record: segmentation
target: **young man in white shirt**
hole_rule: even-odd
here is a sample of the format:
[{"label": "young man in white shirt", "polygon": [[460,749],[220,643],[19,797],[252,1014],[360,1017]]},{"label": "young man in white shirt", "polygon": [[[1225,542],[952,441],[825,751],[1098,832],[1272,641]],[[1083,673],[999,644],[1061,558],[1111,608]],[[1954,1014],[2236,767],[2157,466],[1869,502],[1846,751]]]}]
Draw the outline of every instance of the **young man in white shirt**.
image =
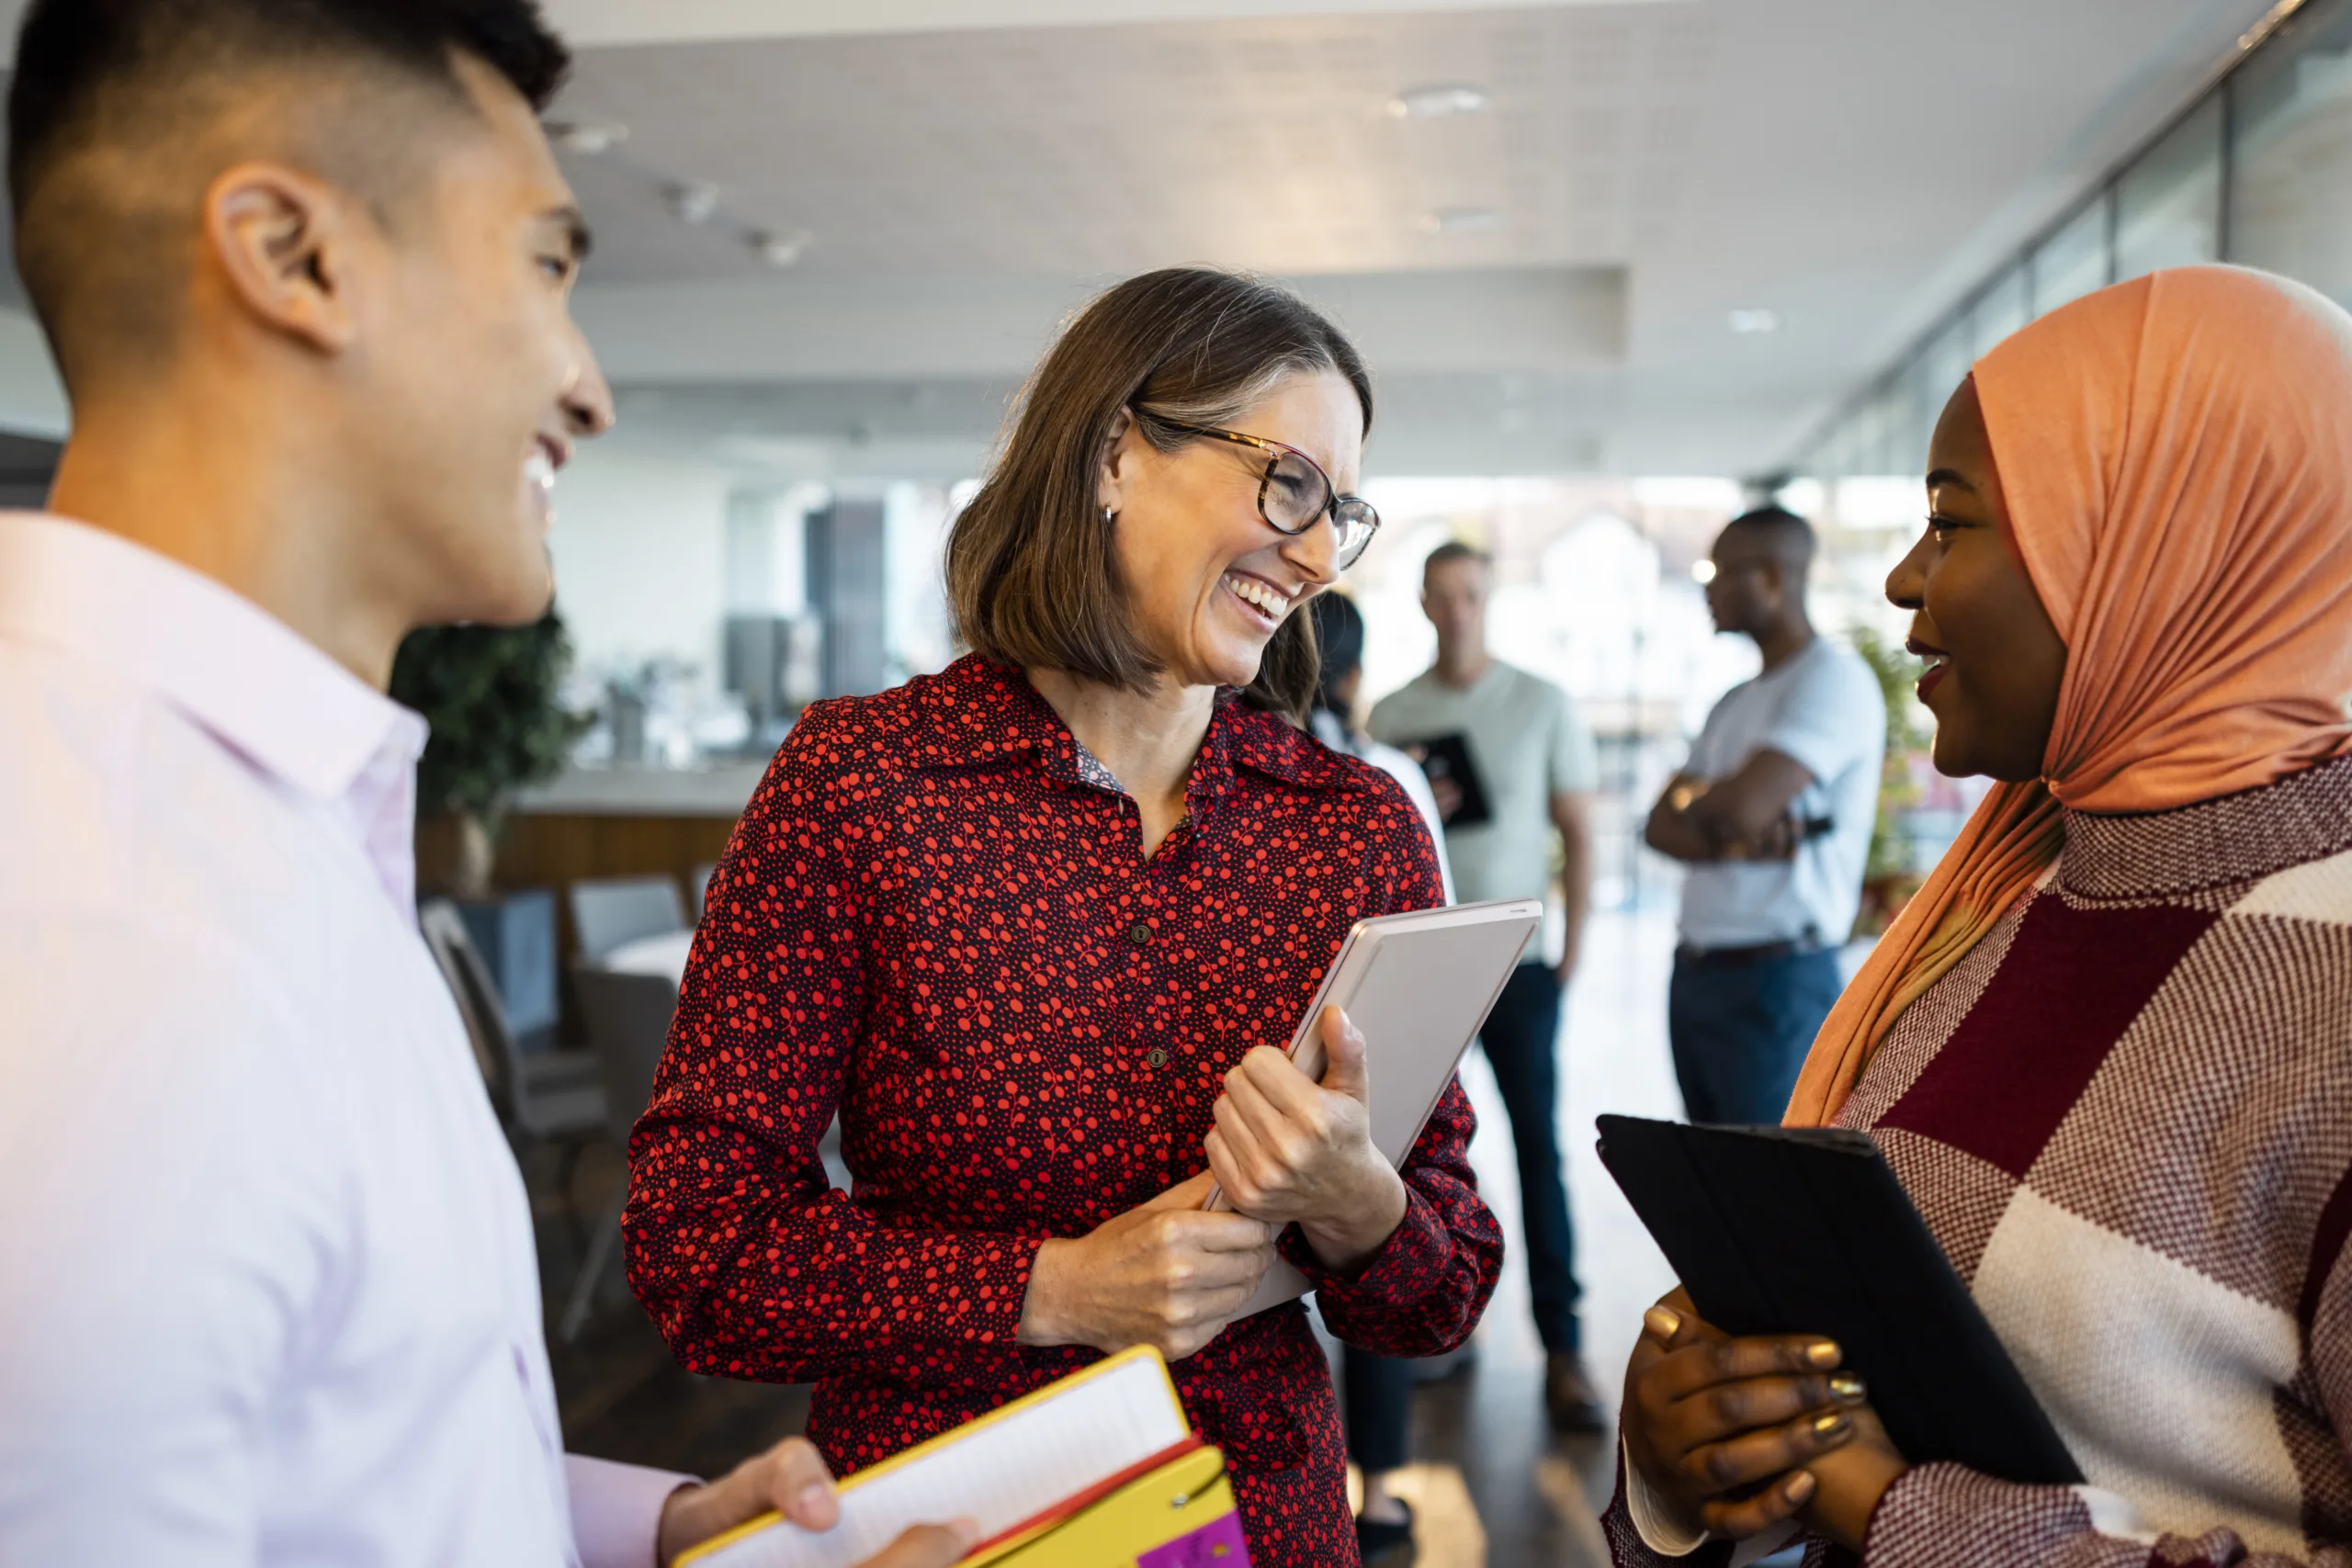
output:
[{"label": "young man in white shirt", "polygon": [[[820,1529],[838,1510],[813,1450],[787,1442],[714,1483],[564,1456],[548,1376],[528,1208],[453,1008],[415,931],[410,831],[422,722],[381,694],[396,646],[422,623],[530,621],[548,603],[548,491],[575,441],[610,424],[610,395],[567,310],[585,230],[535,118],[567,60],[524,0],[40,0],[25,18],[10,95],[10,172],[19,268],[63,373],[74,417],[48,516],[0,514],[0,1562],[62,1565],[414,1564],[414,1568],[649,1568],[772,1506]],[[944,1566],[969,1542],[964,1529],[911,1533],[876,1563]]]},{"label": "young man in white shirt", "polygon": [[1485,636],[1493,563],[1482,551],[1454,541],[1439,547],[1425,562],[1422,607],[1437,634],[1436,665],[1374,706],[1367,728],[1380,740],[1464,771],[1433,778],[1453,879],[1461,902],[1549,896],[1556,835],[1565,908],[1565,946],[1555,965],[1534,954],[1509,980],[1479,1036],[1510,1118],[1520,1179],[1532,1312],[1546,1355],[1545,1404],[1555,1430],[1587,1432],[1603,1429],[1605,1416],[1581,1362],[1573,1234],[1557,1132],[1558,1047],[1564,991],[1576,967],[1589,900],[1590,863],[1589,801],[1598,781],[1597,753],[1589,732],[1568,694],[1551,682],[1491,657]]},{"label": "young man in white shirt", "polygon": [[1718,630],[1750,637],[1762,651],[1763,672],[1728,692],[1713,709],[1684,768],[1669,784],[1647,819],[1649,846],[1689,864],[1668,1015],[1674,1064],[1691,1121],[1749,1125],[1780,1122],[1807,1050],[1841,988],[1837,953],[1851,932],[1874,820],[1884,750],[1885,705],[1876,680],[1854,651],[1815,634],[1804,594],[1815,538],[1805,521],[1775,507],[1735,518],[1714,543],[1706,596]]}]

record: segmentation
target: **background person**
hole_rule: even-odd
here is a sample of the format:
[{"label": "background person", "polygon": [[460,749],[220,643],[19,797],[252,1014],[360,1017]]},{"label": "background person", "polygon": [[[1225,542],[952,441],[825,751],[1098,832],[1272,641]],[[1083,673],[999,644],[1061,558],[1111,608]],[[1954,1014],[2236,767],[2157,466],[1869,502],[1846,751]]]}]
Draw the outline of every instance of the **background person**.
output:
[{"label": "background person", "polygon": [[1644,837],[1650,847],[1687,863],[1668,1018],[1673,1061],[1690,1121],[1756,1125],[1779,1122],[1807,1050],[1841,989],[1838,950],[1851,933],[1874,824],[1885,741],[1885,704],[1876,679],[1851,649],[1816,635],[1806,612],[1806,579],[1815,552],[1814,529],[1799,516],[1772,507],[1736,517],[1715,540],[1705,596],[1717,629],[1754,639],[1763,658],[1762,673],[1727,692],[1713,708],[1687,761],[1652,809]]},{"label": "background person", "polygon": [[[1411,1362],[1344,1345],[1341,1351],[1341,1389],[1348,1456],[1363,1473],[1362,1500],[1356,1517],[1357,1546],[1368,1568],[1411,1556],[1416,1521],[1409,1505],[1388,1490],[1390,1476],[1407,1462],[1410,1418]],[[1310,603],[1320,671],[1309,728],[1324,744],[1382,769],[1402,784],[1424,820],[1450,904],[1453,894],[1442,843],[1442,826],[1427,774],[1403,752],[1371,739],[1353,720],[1362,681],[1364,624],[1359,609],[1343,593],[1325,592]]]},{"label": "background person", "polygon": [[[1091,304],[1038,367],[1001,461],[953,525],[945,568],[960,630],[978,652],[891,693],[809,707],[754,796],[714,880],[651,1107],[631,1139],[630,1279],[684,1363],[701,1372],[817,1382],[810,1433],[835,1466],[856,1470],[1125,1347],[1150,1343],[1168,1356],[1191,1419],[1225,1453],[1257,1568],[1321,1568],[1356,1556],[1329,1370],[1297,1302],[1234,1322],[1278,1248],[1315,1281],[1322,1320],[1340,1339],[1393,1354],[1436,1354],[1466,1338],[1494,1286],[1501,1245],[1465,1159],[1474,1118],[1458,1085],[1446,1092],[1400,1175],[1370,1143],[1361,1036],[1325,1015],[1331,1070],[1316,1085],[1282,1054],[1350,926],[1364,917],[1437,905],[1442,888],[1426,829],[1395,781],[1302,733],[1317,669],[1304,605],[1361,552],[1378,520],[1352,496],[1372,402],[1362,361],[1332,326],[1286,292],[1220,272],[1180,268],[1129,279]],[[854,1192],[829,1190],[817,1143],[838,1108]],[[1200,1211],[1213,1179],[1241,1212]]]},{"label": "background person", "polygon": [[2352,1210],[2352,316],[2306,288],[2255,272],[2199,266],[2149,275],[2061,308],[1994,348],[1948,405],[1930,445],[1928,532],[1888,580],[1889,597],[1911,612],[1939,771],[2000,780],[1838,1004],[1802,1076],[1789,1120],[1871,1131],[2087,1477],[2084,1487],[2027,1486],[1896,1452],[1858,1384],[1829,1382],[1837,1350],[1804,1338],[1723,1340],[1679,1301],[1657,1307],[1627,1373],[1627,1482],[1607,1521],[1619,1562],[1701,1551],[1701,1530],[1746,1537],[1790,1516],[1868,1564],[2013,1563],[2020,1568],[2343,1564],[2352,1556],[2352,1260],[2345,1216]]},{"label": "background person", "polygon": [[1451,742],[1467,754],[1484,810],[1466,810],[1463,787],[1447,779],[1436,785],[1448,856],[1462,902],[1548,896],[1555,833],[1560,849],[1566,935],[1556,966],[1533,954],[1509,979],[1479,1037],[1510,1117],[1518,1168],[1533,1315],[1546,1354],[1545,1403],[1553,1425],[1561,1430],[1600,1431],[1606,1419],[1580,1360],[1574,1238],[1557,1136],[1559,1082],[1557,1054],[1564,990],[1576,967],[1590,897],[1589,796],[1599,780],[1593,739],[1567,694],[1548,682],[1492,658],[1484,633],[1492,561],[1483,553],[1455,541],[1438,547],[1426,560],[1422,605],[1438,637],[1436,665],[1375,705],[1367,727],[1377,739],[1409,750]]},{"label": "background person", "polygon": [[[427,622],[530,623],[549,603],[547,492],[575,441],[611,423],[610,396],[568,310],[585,233],[536,118],[565,71],[565,51],[521,0],[39,0],[25,16],[9,95],[9,173],[18,267],[67,385],[74,415],[48,516],[0,513],[0,1561],[7,1563],[645,1568],[774,1506],[821,1528],[837,1507],[809,1445],[789,1441],[717,1483],[564,1456],[545,1348],[530,1212],[457,1013],[416,930],[411,835],[423,722],[382,694],[401,637]],[[945,1568],[969,1532],[915,1532],[872,1568]]]}]

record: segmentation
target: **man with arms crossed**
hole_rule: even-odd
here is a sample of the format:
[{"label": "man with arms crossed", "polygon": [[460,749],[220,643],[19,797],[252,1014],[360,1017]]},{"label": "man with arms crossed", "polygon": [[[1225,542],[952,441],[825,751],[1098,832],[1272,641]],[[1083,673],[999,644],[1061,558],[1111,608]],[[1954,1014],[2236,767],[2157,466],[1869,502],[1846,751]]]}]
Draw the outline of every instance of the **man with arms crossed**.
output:
[{"label": "man with arms crossed", "polygon": [[[1458,898],[1463,904],[1510,897],[1544,897],[1549,892],[1554,834],[1561,843],[1566,936],[1556,967],[1533,955],[1508,981],[1479,1037],[1506,1104],[1515,1146],[1534,1318],[1546,1352],[1545,1407],[1556,1430],[1600,1431],[1604,1415],[1580,1361],[1573,1235],[1557,1137],[1557,1046],[1564,989],[1575,971],[1589,904],[1591,874],[1588,800],[1598,781],[1594,744],[1573,704],[1557,686],[1490,657],[1484,630],[1492,562],[1485,553],[1456,541],[1439,547],[1425,561],[1422,608],[1438,634],[1435,667],[1374,705],[1368,726],[1374,738],[1429,758]],[[1456,779],[1442,765],[1466,763],[1469,777]]]},{"label": "man with arms crossed", "polygon": [[1713,707],[1684,768],[1669,784],[1649,817],[1645,838],[1651,847],[1689,864],[1668,1014],[1673,1060],[1690,1118],[1696,1122],[1758,1124],[1781,1121],[1806,1053],[1841,988],[1837,952],[1851,932],[1874,819],[1884,749],[1885,705],[1875,678],[1854,652],[1815,634],[1804,595],[1815,537],[1805,521],[1776,508],[1735,518],[1714,543],[1706,598],[1718,630],[1749,636],[1762,651],[1763,672],[1729,692]]},{"label": "man with arms crossed", "polygon": [[[413,917],[411,829],[421,722],[381,694],[397,643],[422,623],[531,621],[549,601],[547,491],[575,440],[610,423],[610,398],[567,305],[585,232],[534,117],[567,62],[527,0],[37,0],[24,24],[10,98],[10,176],[20,270],[62,372],[74,413],[49,515],[0,521],[0,1562],[58,1565],[416,1564],[418,1568],[647,1568],[773,1506],[820,1529],[838,1510],[813,1450],[787,1442],[713,1484],[561,1453],[525,1192]],[[962,1529],[916,1532],[878,1561],[897,1568],[948,1564],[966,1544]]]}]

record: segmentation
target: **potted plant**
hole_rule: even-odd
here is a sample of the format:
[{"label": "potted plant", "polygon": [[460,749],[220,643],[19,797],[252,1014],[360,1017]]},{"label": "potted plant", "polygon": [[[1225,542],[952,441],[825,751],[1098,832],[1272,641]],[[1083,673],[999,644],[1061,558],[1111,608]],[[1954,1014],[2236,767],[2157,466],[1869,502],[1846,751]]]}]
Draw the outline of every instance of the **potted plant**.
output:
[{"label": "potted plant", "polygon": [[419,817],[449,816],[456,825],[456,849],[446,875],[447,890],[464,899],[490,895],[497,831],[514,794],[558,773],[588,721],[563,709],[558,696],[571,654],[561,619],[551,610],[537,622],[524,627],[442,626],[419,629],[405,640],[396,655],[390,694],[426,717],[432,732],[419,766],[417,786]]},{"label": "potted plant", "polygon": [[1884,931],[1918,886],[1920,878],[1902,816],[1919,797],[1912,763],[1931,743],[1915,695],[1917,664],[1901,647],[1891,645],[1871,628],[1856,626],[1849,635],[1854,647],[1877,679],[1886,711],[1886,744],[1877,810],[1864,875],[1862,905],[1856,931],[1872,936]]},{"label": "potted plant", "polygon": [[420,841],[446,845],[424,881],[455,897],[501,993],[509,1025],[528,1049],[553,1033],[557,998],[555,909],[552,893],[543,889],[492,895],[497,837],[506,810],[516,793],[556,773],[589,721],[564,709],[558,695],[571,659],[569,638],[552,609],[536,624],[522,627],[441,626],[413,632],[395,656],[390,695],[426,717],[432,732],[417,770],[420,825],[447,824],[440,832],[420,832]]}]

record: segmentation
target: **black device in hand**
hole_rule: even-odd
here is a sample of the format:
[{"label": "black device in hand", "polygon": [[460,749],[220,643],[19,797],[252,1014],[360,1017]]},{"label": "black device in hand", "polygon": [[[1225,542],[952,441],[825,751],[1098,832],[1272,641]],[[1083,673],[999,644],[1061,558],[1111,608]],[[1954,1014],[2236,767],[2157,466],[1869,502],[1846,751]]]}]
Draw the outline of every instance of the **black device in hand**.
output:
[{"label": "black device in hand", "polygon": [[1451,829],[1482,825],[1492,820],[1491,806],[1477,768],[1472,759],[1465,733],[1453,732],[1427,739],[1404,742],[1401,748],[1416,760],[1433,784],[1448,781],[1458,793],[1459,805],[1442,818],[1444,827]]},{"label": "black device in hand", "polygon": [[1912,1464],[1951,1461],[1998,1478],[2030,1484],[2075,1484],[2084,1479],[2062,1439],[1871,1137],[1837,1129],[1711,1127],[1606,1115],[1598,1118],[1601,1158],[1672,1265],[1703,1319],[1731,1336],[1818,1334],[1839,1344],[1898,1450]]}]

